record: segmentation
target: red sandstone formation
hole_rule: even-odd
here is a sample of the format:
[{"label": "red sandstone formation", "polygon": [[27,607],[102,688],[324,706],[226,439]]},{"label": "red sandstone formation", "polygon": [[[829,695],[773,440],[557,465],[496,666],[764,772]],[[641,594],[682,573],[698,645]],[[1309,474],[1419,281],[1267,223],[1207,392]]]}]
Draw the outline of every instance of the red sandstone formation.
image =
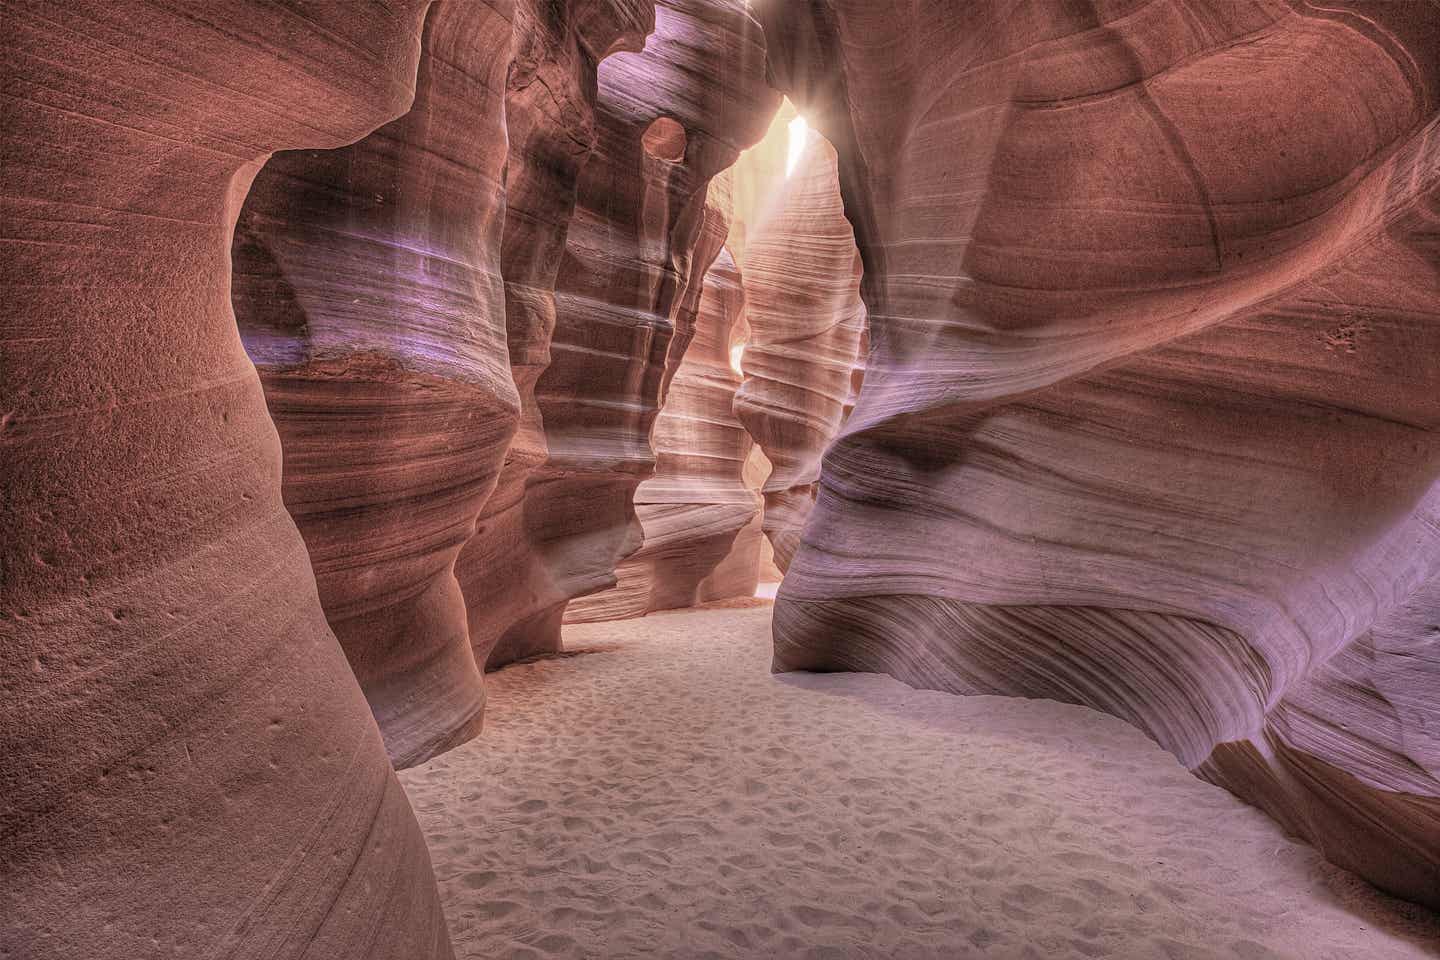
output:
[{"label": "red sandstone formation", "polygon": [[[860,259],[841,199],[834,148],[812,133],[793,170],[786,174],[779,151],[757,152],[740,176],[757,182],[743,227],[742,272],[750,334],[742,359],[744,382],[735,397],[735,413],[773,465],[764,485],[764,531],[774,549],[775,562],[784,572],[799,543],[800,535],[813,504],[821,457],[840,427],[852,386],[865,320],[865,308],[860,298]],[[783,113],[772,130],[785,130]]]},{"label": "red sandstone formation", "polygon": [[[717,440],[728,433],[745,453],[739,465],[739,476],[726,484],[726,499],[742,505],[747,501],[754,506],[741,514],[749,518],[730,541],[729,549],[696,588],[694,603],[753,596],[759,583],[772,567],[762,549],[764,543],[762,486],[769,471],[769,463],[733,413],[733,396],[743,379],[738,361],[749,333],[744,311],[744,294],[738,270],[729,251],[724,250],[708,275],[702,310],[736,314],[740,319],[731,321],[730,348],[727,352],[728,369],[718,366],[709,374],[712,378],[725,380],[730,401],[726,408],[708,413],[704,433]],[[726,463],[725,473],[735,469]]]},{"label": "red sandstone formation", "polygon": [[[738,534],[759,517],[760,500],[742,475],[754,442],[730,409],[740,377],[731,360],[744,332],[743,297],[738,272],[729,253],[721,249],[729,225],[729,212],[713,203],[722,177],[711,186],[712,204],[707,210],[704,233],[695,253],[696,262],[718,255],[705,275],[696,318],[682,310],[678,327],[694,329],[691,341],[665,394],[652,439],[657,460],[654,475],[634,491],[635,510],[643,532],[643,546],[616,568],[617,587],[572,602],[566,610],[566,622],[618,619],[710,600],[754,595],[759,569],[758,544],[739,554],[724,572],[717,569],[731,555]],[[728,184],[723,190],[723,206],[729,208]]]},{"label": "red sandstone formation", "polygon": [[[791,570],[775,614],[777,667],[883,670],[925,687],[1081,701],[1137,723],[1200,774],[1256,802],[1334,859],[1398,894],[1440,906],[1440,14],[1431,1],[1043,0],[1028,4],[767,0],[726,0],[439,0],[306,3],[2,0],[6,37],[1,443],[7,523],[0,545],[0,953],[35,958],[189,956],[443,958],[452,955],[422,839],[385,754],[412,764],[476,733],[484,700],[478,667],[556,648],[561,617],[619,616],[750,592],[761,560],[756,471],[766,473],[764,529]],[[777,104],[766,70],[825,132],[786,181],[780,149],[759,151],[760,180],[740,178],[728,255],[718,174],[760,136]],[[730,363],[743,334],[745,386]]]},{"label": "red sandstone formation", "polygon": [[763,531],[763,485],[770,472],[770,464],[751,438],[749,455],[742,465],[740,483],[751,495],[757,507],[749,522],[736,534],[729,551],[700,584],[697,591],[697,603],[742,597],[753,597],[761,583],[777,583],[782,575],[773,563],[773,553]]},{"label": "red sandstone formation", "polygon": [[339,147],[403,113],[411,102],[426,1],[354,4],[173,4],[132,0],[6,0],[4,28],[3,350],[5,535],[1,537],[0,666],[0,912],[5,953],[26,958],[197,956],[429,958],[452,956],[424,844],[361,693],[323,616],[304,545],[281,500],[281,449],[230,311],[230,236],[248,186],[272,150]]},{"label": "red sandstone formation", "polygon": [[[758,140],[779,99],[767,85],[761,33],[742,0],[675,0],[657,6],[654,32],[641,53],[620,53],[601,63],[595,113],[596,150],[579,175],[578,199],[556,280],[556,318],[549,365],[536,383],[535,394],[544,432],[546,459],[530,469],[520,493],[518,538],[528,574],[509,593],[497,617],[485,584],[505,577],[462,553],[459,574],[470,604],[472,640],[491,666],[558,647],[561,618],[570,599],[613,586],[615,566],[642,543],[631,497],[655,466],[650,436],[664,386],[679,364],[680,347],[671,355],[671,338],[688,289],[698,290],[705,263],[695,259],[709,180],[732,164],[741,149]],[[483,517],[477,539],[488,530]]]},{"label": "red sandstone formation", "polygon": [[479,733],[484,697],[453,564],[497,478],[517,418],[519,402],[509,369],[500,260],[506,152],[505,82],[512,52],[508,6],[439,0],[426,19],[413,108],[355,145],[329,151],[289,151],[275,155],[257,177],[242,211],[234,248],[233,301],[245,346],[259,369],[284,451],[283,497],[308,546],[323,608],[370,703],[396,767],[413,765]]},{"label": "red sandstone formation", "polygon": [[1256,802],[1338,861],[1399,895],[1440,905],[1440,796],[1437,599],[1440,570],[1440,249],[1440,19],[1433,4],[1196,0],[1008,5],[854,0],[769,1],[760,10],[777,79],[837,146],[847,211],[863,256],[873,345],[860,402],[825,462],[820,497],[775,609],[777,668],[884,670],[924,687],[1076,700],[1139,724],[1199,773]]},{"label": "red sandstone formation", "polygon": [[621,50],[639,51],[653,25],[653,4],[626,2],[554,4],[531,0],[520,0],[515,7],[515,53],[506,98],[509,143],[508,200],[502,254],[508,347],[512,371],[521,401],[520,421],[494,491],[479,520],[476,532],[460,553],[455,570],[466,599],[470,634],[477,664],[508,662],[529,652],[524,646],[540,597],[554,594],[543,554],[535,549],[534,528],[540,523],[529,511],[544,507],[526,499],[532,473],[547,460],[548,449],[534,386],[550,362],[550,345],[556,323],[555,286],[575,205],[577,179],[595,146],[594,113],[599,60]]}]

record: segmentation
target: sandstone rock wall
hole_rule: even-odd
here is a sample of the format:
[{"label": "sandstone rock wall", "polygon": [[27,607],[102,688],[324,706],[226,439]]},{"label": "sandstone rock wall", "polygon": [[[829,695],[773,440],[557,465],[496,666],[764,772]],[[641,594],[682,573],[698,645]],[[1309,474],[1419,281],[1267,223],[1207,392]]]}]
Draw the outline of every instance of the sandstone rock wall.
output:
[{"label": "sandstone rock wall", "polygon": [[273,150],[336,149],[406,112],[413,96],[425,3],[177,5],[139,0],[7,0],[0,9],[5,76],[0,309],[4,530],[0,540],[0,915],[6,952],[29,958],[193,956],[200,949],[235,956],[451,957],[425,844],[388,762],[379,732],[323,613],[303,542],[282,501],[280,445],[230,310],[230,237],[250,182]]},{"label": "sandstone rock wall", "polygon": [[778,165],[789,153],[757,151],[740,175],[750,182],[751,201],[743,224],[742,271],[750,333],[741,362],[745,380],[735,396],[734,411],[773,466],[764,484],[763,528],[781,572],[788,567],[813,504],[823,452],[839,430],[853,387],[854,371],[864,369],[860,349],[866,318],[860,295],[861,263],[841,197],[834,149],[818,135],[794,131],[807,140],[789,173]]},{"label": "sandstone rock wall", "polygon": [[731,555],[740,532],[759,519],[761,502],[743,474],[754,442],[732,412],[733,397],[741,379],[733,364],[733,352],[745,337],[743,292],[733,259],[721,247],[729,225],[728,211],[711,204],[706,213],[705,235],[697,246],[697,259],[705,246],[719,253],[705,274],[696,319],[682,318],[682,326],[693,326],[694,335],[665,394],[653,435],[656,462],[655,475],[635,489],[634,504],[643,535],[643,546],[618,566],[616,587],[570,603],[566,613],[567,623],[641,616],[650,611],[690,606],[708,600],[753,595],[759,572],[758,545],[735,554],[728,568],[718,569]]},{"label": "sandstone rock wall", "polygon": [[632,499],[636,487],[653,473],[655,455],[649,440],[665,386],[679,366],[686,334],[670,349],[688,291],[698,298],[706,260],[697,257],[709,180],[732,164],[741,149],[758,140],[779,101],[765,81],[762,35],[744,3],[734,0],[673,0],[656,6],[655,28],[642,53],[619,53],[601,64],[594,106],[595,150],[577,177],[577,201],[556,275],[555,320],[548,364],[535,382],[535,397],[547,452],[530,465],[515,509],[529,569],[496,618],[484,587],[472,594],[467,584],[491,579],[489,568],[462,555],[461,580],[471,607],[472,642],[491,667],[527,655],[559,649],[559,626],[569,600],[613,586],[616,566],[643,542]]},{"label": "sandstone rock wall", "polygon": [[469,633],[477,665],[483,668],[488,658],[502,664],[524,653],[509,638],[525,635],[541,597],[552,594],[551,575],[535,546],[526,495],[533,471],[546,462],[548,448],[534,387],[550,361],[550,347],[556,321],[555,286],[574,210],[578,177],[594,149],[597,72],[600,61],[615,52],[640,50],[653,26],[653,4],[628,2],[554,4],[533,0],[519,0],[514,11],[514,60],[506,95],[508,150],[507,206],[501,255],[509,362],[520,401],[520,419],[493,492],[482,511],[475,532],[458,557],[455,571],[465,597]]},{"label": "sandstone rock wall", "polygon": [[[388,0],[316,3],[0,0],[4,32],[0,456],[5,466],[0,609],[0,949],[40,958],[192,955],[449,958],[451,952],[423,841],[389,763],[412,764],[477,733],[484,701],[479,668],[558,648],[561,619],[634,614],[753,590],[762,526],[789,574],[774,616],[778,668],[885,670],[919,686],[1081,701],[1137,723],[1198,773],[1254,801],[1333,858],[1395,893],[1436,905],[1440,873],[1440,26],[1433,3],[1177,0],[1022,3],[843,0]],[[778,188],[737,186],[730,238],[716,177],[762,135],[778,103],[766,76],[788,89],[823,133]]]},{"label": "sandstone rock wall", "polygon": [[766,551],[768,543],[763,531],[763,496],[760,492],[770,468],[751,440],[751,453],[742,464],[740,483],[750,494],[757,507],[746,524],[736,533],[730,548],[697,588],[696,603],[755,596],[760,583],[777,582],[782,576],[773,564],[773,554]]},{"label": "sandstone rock wall", "polygon": [[324,610],[370,703],[397,768],[417,763],[479,732],[484,699],[453,564],[493,488],[518,418],[519,402],[508,361],[500,240],[505,219],[506,85],[512,47],[509,5],[439,0],[426,18],[413,108],[358,143],[332,151],[285,151],[272,158],[256,178],[242,210],[234,245],[233,301],[244,344],[259,369],[284,452],[283,488],[286,506],[305,538]]},{"label": "sandstone rock wall", "polygon": [[884,670],[921,686],[1079,701],[1131,719],[1200,773],[1257,802],[1335,859],[1395,893],[1434,904],[1440,887],[1440,799],[1434,598],[1440,563],[1440,253],[1435,240],[1440,204],[1440,23],[1431,4],[1186,2],[1005,5],[814,0],[759,4],[776,77],[837,147],[846,208],[861,250],[872,343],[863,392],[824,465],[820,496],[775,608],[777,668]]}]

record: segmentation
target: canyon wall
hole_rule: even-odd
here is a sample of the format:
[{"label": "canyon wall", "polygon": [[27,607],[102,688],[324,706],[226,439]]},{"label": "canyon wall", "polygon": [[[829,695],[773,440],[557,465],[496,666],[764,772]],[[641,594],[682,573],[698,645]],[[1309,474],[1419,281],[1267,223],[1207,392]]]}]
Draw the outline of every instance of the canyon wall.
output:
[{"label": "canyon wall", "polygon": [[704,228],[696,250],[696,262],[711,258],[694,318],[682,310],[678,327],[693,329],[693,336],[664,395],[652,438],[656,459],[654,476],[640,484],[634,494],[635,511],[643,533],[642,547],[618,565],[616,586],[570,603],[566,623],[640,616],[652,611],[690,606],[705,600],[753,595],[759,572],[759,553],[754,544],[733,554],[738,535],[759,517],[761,502],[743,475],[753,442],[731,410],[740,375],[733,365],[733,353],[744,338],[743,294],[734,260],[721,248],[729,228],[729,191],[724,176],[713,180]]},{"label": "canyon wall", "polygon": [[273,150],[336,149],[404,113],[412,101],[426,3],[177,5],[139,0],[5,0],[3,192],[0,457],[5,464],[0,631],[0,920],[6,951],[29,958],[193,956],[198,946],[230,956],[436,958],[452,956],[425,845],[360,689],[324,616],[304,544],[282,501],[281,450],[257,375],[238,338],[229,291],[231,237],[249,184]]},{"label": "canyon wall", "polygon": [[678,369],[688,335],[674,336],[687,295],[698,298],[706,260],[694,254],[702,233],[709,180],[735,162],[740,150],[759,139],[779,103],[766,81],[762,33],[741,0],[675,0],[655,6],[655,27],[642,52],[621,52],[601,63],[591,110],[595,146],[576,178],[576,201],[555,275],[554,320],[547,363],[534,382],[535,413],[545,449],[541,456],[536,442],[519,483],[500,480],[519,558],[502,557],[504,564],[526,571],[519,581],[492,566],[494,551],[480,544],[492,529],[483,515],[474,542],[462,552],[457,570],[470,610],[470,628],[478,659],[492,666],[559,648],[559,626],[569,600],[613,586],[616,566],[643,542],[632,499],[635,490],[655,469],[650,436],[665,387]]},{"label": "canyon wall", "polygon": [[501,254],[509,362],[520,402],[520,418],[493,491],[479,518],[475,533],[460,552],[455,569],[464,594],[469,632],[477,666],[483,668],[488,658],[503,663],[525,652],[507,638],[524,635],[541,599],[553,592],[543,554],[534,548],[533,510],[544,509],[526,497],[532,473],[546,461],[548,449],[535,386],[551,360],[551,341],[556,323],[556,282],[575,208],[578,177],[595,147],[595,108],[600,60],[622,51],[639,52],[654,24],[653,4],[632,2],[554,4],[537,0],[519,0],[515,8],[514,59],[506,95],[508,150],[507,204]]},{"label": "canyon wall", "polygon": [[[775,611],[776,668],[883,670],[919,686],[1082,702],[1135,722],[1196,772],[1255,802],[1334,859],[1400,896],[1440,902],[1440,17],[1428,3],[1171,0],[1020,4],[850,0],[378,0],[369,4],[0,0],[6,23],[0,313],[5,536],[0,537],[0,906],[6,946],[27,957],[134,958],[211,950],[243,957],[450,957],[427,851],[390,764],[415,764],[478,733],[484,704],[481,667],[558,649],[561,620],[623,616],[753,592],[763,532],[789,573]],[[759,180],[719,178],[771,123],[780,97],[766,77],[788,90],[819,129],[787,179],[779,147],[758,152]]]},{"label": "canyon wall", "polygon": [[[789,565],[814,502],[823,452],[839,430],[853,387],[854,372],[864,366],[859,352],[867,315],[860,296],[861,261],[842,202],[834,149],[822,138],[799,127],[790,127],[787,136],[804,138],[786,150],[756,151],[737,174],[748,183],[742,229],[734,244],[739,253],[750,334],[741,359],[743,382],[735,397],[734,412],[772,464],[762,489],[764,500],[763,529],[782,573]],[[783,112],[772,129],[787,131]]]},{"label": "canyon wall", "polygon": [[500,256],[505,210],[506,78],[511,62],[511,12],[506,5],[441,0],[431,7],[425,23],[414,105],[405,115],[348,148],[279,152],[259,172],[242,209],[234,244],[233,305],[246,348],[259,371],[284,452],[284,503],[305,537],[323,608],[369,703],[397,768],[417,763],[479,732],[484,699],[453,564],[493,487],[518,419],[519,401],[509,368]]},{"label": "canyon wall", "polygon": [[[773,568],[764,553],[762,486],[770,465],[734,413],[734,395],[743,381],[740,360],[749,331],[739,271],[729,250],[724,249],[707,275],[701,321],[722,330],[729,328],[728,347],[723,359],[714,352],[718,341],[697,350],[700,363],[706,364],[705,385],[723,383],[726,401],[723,407],[704,406],[705,415],[698,417],[694,430],[710,439],[701,449],[725,451],[714,456],[723,462],[723,470],[717,471],[707,466],[706,472],[724,476],[724,492],[713,495],[746,520],[728,541],[730,547],[697,585],[693,602],[700,603],[754,596],[759,583]],[[714,321],[704,318],[714,313]]]},{"label": "canyon wall", "polygon": [[704,603],[721,600],[755,596],[761,584],[778,583],[782,575],[773,563],[773,552],[763,531],[763,485],[770,472],[770,465],[746,431],[743,435],[750,445],[750,454],[741,466],[740,483],[750,494],[757,507],[750,519],[736,534],[729,551],[711,570],[697,588],[696,603]]},{"label": "canyon wall", "polygon": [[862,393],[823,467],[819,497],[775,607],[775,667],[885,671],[920,687],[1062,699],[1105,709],[1141,726],[1194,770],[1260,805],[1339,863],[1402,896],[1440,906],[1440,798],[1437,595],[1440,572],[1440,243],[1440,21],[1432,4],[1231,2],[977,3],[758,2],[775,78],[836,146],[845,204],[862,256],[872,344]]}]

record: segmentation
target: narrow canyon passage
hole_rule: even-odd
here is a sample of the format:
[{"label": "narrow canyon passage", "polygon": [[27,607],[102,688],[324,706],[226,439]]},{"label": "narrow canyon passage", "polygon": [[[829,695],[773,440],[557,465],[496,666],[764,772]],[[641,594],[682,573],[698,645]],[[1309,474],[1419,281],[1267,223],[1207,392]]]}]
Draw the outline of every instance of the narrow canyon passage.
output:
[{"label": "narrow canyon passage", "polygon": [[1380,893],[1283,834],[1271,819],[1221,789],[1198,780],[1134,727],[1089,709],[1047,701],[920,692],[878,674],[770,674],[770,605],[764,603],[564,627],[565,657],[510,666],[486,678],[491,712],[484,736],[400,775],[429,844],[457,957],[1129,958],[1350,960],[1425,957],[1440,931],[1433,914]]},{"label": "narrow canyon passage", "polygon": [[1440,958],[1440,0],[0,0],[0,929],[0,960],[433,960],[546,958]]}]

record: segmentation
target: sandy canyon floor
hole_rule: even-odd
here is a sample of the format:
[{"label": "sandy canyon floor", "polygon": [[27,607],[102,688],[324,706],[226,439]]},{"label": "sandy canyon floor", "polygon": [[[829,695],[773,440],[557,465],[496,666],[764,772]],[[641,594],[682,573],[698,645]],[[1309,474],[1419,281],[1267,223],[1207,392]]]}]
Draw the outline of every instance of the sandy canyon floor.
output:
[{"label": "sandy canyon floor", "polygon": [[508,668],[488,677],[487,728],[482,738],[402,775],[427,837],[460,958],[637,957],[732,958],[1099,958],[1382,960],[1440,955],[1440,917],[1378,893],[1282,834],[1265,816],[1193,777],[1137,730],[1096,712],[1059,703],[925,693],[878,675],[771,675],[768,603],[566,627],[567,656]]}]

